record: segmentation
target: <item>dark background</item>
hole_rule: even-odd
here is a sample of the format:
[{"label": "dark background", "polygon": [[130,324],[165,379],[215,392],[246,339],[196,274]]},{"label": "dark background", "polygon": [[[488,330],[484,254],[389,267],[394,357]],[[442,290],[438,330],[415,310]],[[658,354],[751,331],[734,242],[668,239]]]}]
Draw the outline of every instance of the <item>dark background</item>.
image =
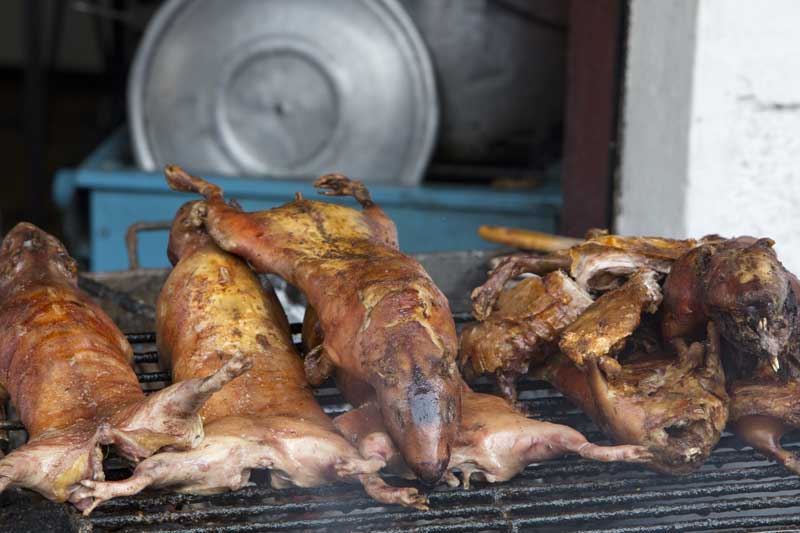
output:
[{"label": "dark background", "polygon": [[[127,71],[148,18],[161,2],[157,0],[3,0],[0,4],[0,139],[4,164],[0,201],[0,234],[21,220],[28,220],[61,237],[62,216],[51,203],[51,185],[54,172],[61,168],[77,166],[96,146],[125,121],[125,92]],[[611,217],[613,173],[616,166],[616,132],[622,41],[625,24],[624,2],[616,0],[484,0],[485,9],[501,9],[527,17],[533,31],[548,31],[563,34],[563,45],[556,52],[563,64],[562,78],[550,84],[559,94],[558,112],[562,118],[534,145],[519,144],[526,150],[524,157],[509,156],[514,161],[492,160],[488,164],[529,167],[533,176],[555,167],[559,170],[564,198],[561,227],[563,233],[579,235],[589,227],[608,227]],[[427,179],[437,179],[437,168],[454,164],[440,145]],[[538,103],[519,101],[520,110]],[[445,0],[403,0],[410,4]]]}]

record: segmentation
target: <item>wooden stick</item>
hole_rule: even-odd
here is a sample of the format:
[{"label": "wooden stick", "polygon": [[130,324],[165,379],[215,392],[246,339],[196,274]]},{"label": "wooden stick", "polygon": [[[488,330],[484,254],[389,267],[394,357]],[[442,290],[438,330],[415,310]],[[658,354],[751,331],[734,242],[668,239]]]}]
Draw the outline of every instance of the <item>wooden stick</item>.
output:
[{"label": "wooden stick", "polygon": [[526,250],[536,251],[548,253],[567,249],[583,242],[583,240],[529,230],[496,226],[488,226],[484,225],[479,228],[478,232],[479,236],[486,240],[519,248]]}]

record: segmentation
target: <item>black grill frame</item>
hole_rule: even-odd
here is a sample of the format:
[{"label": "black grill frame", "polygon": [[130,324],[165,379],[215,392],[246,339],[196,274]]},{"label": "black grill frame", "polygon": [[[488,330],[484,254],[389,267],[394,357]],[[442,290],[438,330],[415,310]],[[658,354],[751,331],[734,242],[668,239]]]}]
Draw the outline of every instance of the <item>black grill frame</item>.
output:
[{"label": "black grill frame", "polygon": [[[680,478],[653,473],[638,465],[604,464],[571,457],[531,466],[508,483],[492,484],[473,481],[472,490],[439,488],[429,493],[431,511],[425,512],[382,506],[369,499],[358,486],[341,484],[317,489],[271,490],[267,474],[255,475],[256,484],[238,491],[214,496],[195,496],[153,491],[104,503],[87,519],[67,505],[61,505],[63,522],[56,530],[89,532],[112,531],[163,531],[188,533],[274,531],[347,531],[445,533],[469,531],[515,532],[528,531],[579,531],[614,533],[709,531],[800,531],[800,478],[767,460],[726,432],[714,453],[699,471]],[[520,383],[520,399],[538,419],[571,425],[596,442],[607,442],[590,420],[545,383],[527,380]],[[132,333],[127,336],[134,348],[136,363],[157,363],[154,333]],[[325,411],[334,417],[349,407],[330,383],[314,391]],[[140,382],[155,385],[169,381],[169,372],[140,372]],[[54,505],[30,494],[25,503],[33,514]],[[130,473],[120,462],[107,462],[108,478],[120,478]],[[792,433],[785,440],[789,449],[800,449],[800,433]],[[474,387],[481,392],[493,391],[488,381],[479,381]],[[22,430],[18,422],[1,422],[0,429]],[[468,321],[468,314],[456,314],[457,323]],[[404,484],[401,480],[390,478],[389,483]],[[294,324],[293,333],[299,332],[299,325]]]}]

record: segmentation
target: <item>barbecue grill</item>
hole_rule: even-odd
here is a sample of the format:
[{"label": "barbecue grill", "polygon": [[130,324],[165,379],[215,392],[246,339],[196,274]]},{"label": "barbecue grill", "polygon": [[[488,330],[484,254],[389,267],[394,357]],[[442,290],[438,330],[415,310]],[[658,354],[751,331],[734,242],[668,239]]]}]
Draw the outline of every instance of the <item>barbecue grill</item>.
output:
[{"label": "barbecue grill", "polygon": [[[19,531],[88,532],[126,531],[145,532],[367,531],[372,532],[460,532],[579,531],[626,533],[673,531],[800,531],[800,478],[756,453],[726,432],[708,462],[696,472],[684,477],[671,477],[651,472],[640,466],[620,463],[603,464],[572,457],[531,466],[509,482],[496,484],[473,481],[471,490],[438,487],[429,493],[431,511],[423,512],[382,505],[368,498],[359,486],[342,484],[316,489],[273,490],[269,485],[269,473],[258,473],[251,477],[254,484],[239,491],[212,496],[195,496],[153,491],[105,502],[88,519],[66,504],[54,504],[30,492],[12,489],[0,495],[0,530]],[[423,263],[450,298],[458,326],[470,320],[464,302],[476,274],[484,271],[485,254],[424,256]],[[539,419],[571,425],[595,442],[608,442],[589,419],[545,383],[529,380],[520,383],[520,401]],[[169,373],[152,371],[158,359],[154,332],[128,334],[135,351],[135,360],[143,369],[138,376],[147,389],[156,390],[169,382]],[[330,382],[314,392],[327,413],[334,417],[350,408]],[[137,299],[121,297],[116,289],[90,286],[83,280],[84,289],[116,296],[116,305],[146,313]],[[105,468],[109,479],[120,479],[130,475],[130,468],[110,457]],[[0,422],[0,430],[10,430],[12,443],[25,435],[19,422]],[[800,431],[787,436],[789,450],[800,451]],[[474,387],[481,392],[493,392],[491,383],[480,380]],[[404,484],[404,480],[389,478],[391,484]],[[437,279],[447,274],[449,282]]]}]

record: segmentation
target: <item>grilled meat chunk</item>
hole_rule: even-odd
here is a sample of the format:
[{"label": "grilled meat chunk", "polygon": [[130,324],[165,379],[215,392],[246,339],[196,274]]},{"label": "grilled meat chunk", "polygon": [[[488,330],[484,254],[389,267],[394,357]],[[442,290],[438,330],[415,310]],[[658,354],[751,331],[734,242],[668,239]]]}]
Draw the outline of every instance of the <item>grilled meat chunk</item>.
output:
[{"label": "grilled meat chunk", "polygon": [[[461,333],[459,362],[465,376],[494,373],[504,397],[512,403],[516,403],[516,382],[519,376],[526,374],[530,366],[541,364],[557,347],[558,339],[562,330],[576,319],[592,302],[591,297],[561,271],[554,271],[541,278],[537,276],[524,279],[516,285],[505,289],[499,296],[490,315],[483,321],[465,326]],[[492,290],[492,282],[486,282],[487,290]]]},{"label": "grilled meat chunk", "polygon": [[223,365],[231,351],[238,350],[251,356],[253,367],[247,374],[225,386],[208,401],[202,411],[206,436],[197,448],[188,452],[159,454],[141,463],[130,479],[112,483],[84,482],[98,502],[117,496],[133,494],[148,486],[169,487],[184,493],[205,494],[239,489],[248,483],[251,469],[270,468],[273,487],[280,488],[290,485],[312,487],[341,480],[359,480],[370,495],[380,501],[425,508],[427,501],[412,488],[396,488],[386,485],[376,473],[383,465],[383,460],[364,460],[353,447],[336,432],[332,422],[316,401],[304,377],[302,362],[293,347],[288,321],[273,290],[263,289],[257,277],[242,259],[220,250],[202,229],[190,222],[199,201],[182,206],[171,229],[169,255],[176,264],[161,292],[157,304],[157,334],[162,361],[171,367],[174,381],[183,381],[211,372]]},{"label": "grilled meat chunk", "polygon": [[486,283],[473,291],[473,313],[477,319],[484,320],[491,312],[495,301],[506,284],[513,278],[525,272],[541,275],[560,269],[567,271],[584,291],[603,292],[619,287],[629,277],[639,270],[648,270],[663,274],[668,273],[674,261],[701,243],[721,241],[718,236],[709,236],[699,240],[677,240],[654,237],[631,237],[611,235],[601,231],[592,231],[585,241],[570,248],[543,255],[532,253],[520,253],[511,255],[499,261],[490,273]]},{"label": "grilled meat chunk", "polygon": [[662,296],[656,272],[643,270],[635,273],[624,285],[602,295],[562,332],[559,344],[560,350],[579,367],[584,368],[588,359],[594,360],[606,373],[618,373],[619,365],[612,357],[623,348],[626,340],[640,323],[642,312],[655,313],[658,309]]},{"label": "grilled meat chunk", "polygon": [[54,501],[69,501],[84,510],[91,505],[91,497],[80,487],[81,480],[103,480],[101,444],[113,444],[119,454],[133,461],[141,460],[160,450],[187,449],[197,445],[203,435],[199,412],[205,401],[225,384],[247,368],[247,359],[237,355],[208,378],[196,378],[145,397],[132,367],[132,350],[125,337],[97,305],[77,288],[76,264],[59,241],[31,224],[20,223],[6,236],[0,249],[0,386],[7,391],[29,435],[29,442],[0,460],[0,490],[13,486],[29,488]]},{"label": "grilled meat chunk", "polygon": [[199,192],[207,201],[197,207],[197,219],[221,248],[245,258],[256,271],[276,273],[301,290],[319,315],[320,325],[325,334],[324,353],[334,367],[347,370],[374,387],[385,424],[406,460],[420,479],[432,483],[440,478],[447,466],[461,410],[456,364],[457,338],[447,300],[418,262],[398,251],[395,225],[371,199],[365,186],[339,175],[324,176],[315,183],[329,195],[354,197],[364,208],[360,211],[334,204],[298,198],[278,208],[249,214],[225,202],[219,187],[189,175],[177,167],[167,167],[167,182],[175,190]]}]

